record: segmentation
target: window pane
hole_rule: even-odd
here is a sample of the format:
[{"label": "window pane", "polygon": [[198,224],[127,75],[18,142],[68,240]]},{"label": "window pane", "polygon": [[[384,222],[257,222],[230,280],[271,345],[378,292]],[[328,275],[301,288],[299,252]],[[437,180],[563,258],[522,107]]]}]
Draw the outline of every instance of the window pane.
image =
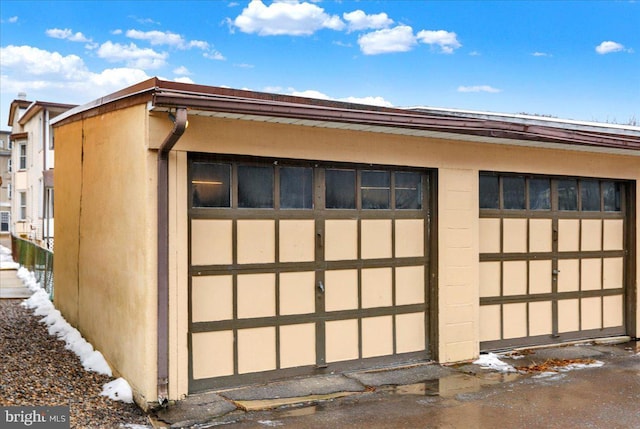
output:
[{"label": "window pane", "polygon": [[580,180],[581,196],[582,211],[600,211],[600,188],[599,181],[595,180]]},{"label": "window pane", "polygon": [[487,209],[499,209],[499,181],[497,176],[480,175],[480,188],[479,190],[480,208]]},{"label": "window pane", "polygon": [[529,208],[532,210],[550,210],[550,179],[545,179],[535,178],[529,180]]},{"label": "window pane", "polygon": [[273,208],[273,194],[274,172],[272,166],[238,166],[238,207],[243,208]]},{"label": "window pane", "polygon": [[572,180],[558,180],[558,210],[569,210],[573,211],[577,210],[577,180]]},{"label": "window pane", "polygon": [[362,209],[389,209],[390,205],[390,173],[385,171],[361,171],[361,189]]},{"label": "window pane", "polygon": [[602,188],[604,204],[604,211],[621,211],[620,192],[620,184],[615,182],[602,182]]},{"label": "window pane", "polygon": [[525,179],[522,177],[503,177],[503,199],[504,209],[519,210],[525,209]]},{"label": "window pane", "polygon": [[287,209],[312,209],[312,168],[286,167],[281,167],[279,171],[280,175],[280,208]]},{"label": "window pane", "polygon": [[326,208],[347,209],[356,209],[356,190],[355,186],[356,182],[356,177],[355,170],[337,170],[327,169],[325,172],[325,183],[326,187],[325,202]]},{"label": "window pane", "polygon": [[206,163],[200,162],[193,162],[191,169],[192,176],[191,181],[192,207],[230,207],[230,178],[231,166],[227,164]]},{"label": "window pane", "polygon": [[408,172],[395,172],[395,203],[396,209],[422,209],[422,176],[420,173]]}]

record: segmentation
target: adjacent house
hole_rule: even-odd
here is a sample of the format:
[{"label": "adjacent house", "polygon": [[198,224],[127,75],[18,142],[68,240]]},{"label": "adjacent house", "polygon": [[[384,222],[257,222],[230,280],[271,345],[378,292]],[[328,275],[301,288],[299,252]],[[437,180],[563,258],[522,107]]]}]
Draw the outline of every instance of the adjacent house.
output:
[{"label": "adjacent house", "polygon": [[609,337],[637,337],[640,327],[637,281],[640,258],[637,249],[640,234],[636,186],[640,177],[640,128],[524,116],[466,112],[424,108],[397,109],[164,81],[154,78],[63,113],[53,121],[56,143],[56,306],[132,385],[138,404],[164,403],[206,390],[305,374],[316,374],[430,359],[445,363],[475,359],[481,351]]},{"label": "adjacent house", "polygon": [[53,173],[54,169],[53,140],[50,121],[75,105],[37,101],[33,102],[26,100],[26,95],[22,93],[10,105],[8,124],[11,128],[10,143],[12,148],[10,160],[11,170],[11,211],[8,216],[11,220],[10,230],[13,235],[33,241],[48,249],[53,249],[54,226],[53,221]]},{"label": "adjacent house", "polygon": [[11,151],[10,132],[6,131],[0,131],[0,238],[8,238],[10,234],[10,228],[11,186]]}]

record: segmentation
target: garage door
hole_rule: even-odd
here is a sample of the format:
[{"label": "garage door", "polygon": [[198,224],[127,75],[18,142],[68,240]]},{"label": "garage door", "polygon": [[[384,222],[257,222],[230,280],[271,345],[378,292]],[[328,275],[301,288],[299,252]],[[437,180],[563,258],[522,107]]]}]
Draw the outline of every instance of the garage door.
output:
[{"label": "garage door", "polygon": [[625,293],[627,257],[625,250],[626,222],[625,183],[612,180],[549,177],[486,173],[480,174],[480,313],[481,349],[485,350],[516,346],[542,344],[625,334]]},{"label": "garage door", "polygon": [[288,376],[371,365],[379,362],[427,358],[429,253],[429,176],[425,171],[353,165],[326,165],[277,160],[237,159],[192,154],[189,160],[190,212],[190,392]]}]

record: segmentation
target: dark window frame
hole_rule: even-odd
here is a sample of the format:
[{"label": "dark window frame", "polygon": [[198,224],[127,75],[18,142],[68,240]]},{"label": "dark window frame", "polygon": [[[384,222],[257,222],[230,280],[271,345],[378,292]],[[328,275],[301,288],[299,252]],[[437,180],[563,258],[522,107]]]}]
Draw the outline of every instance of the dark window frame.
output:
[{"label": "dark window frame", "polygon": [[[508,173],[484,171],[480,171],[479,178],[479,209],[483,211],[528,212],[543,214],[555,210],[559,212],[569,214],[573,212],[616,213],[623,211],[622,195],[624,194],[624,181],[613,179],[567,176],[540,175],[516,173]],[[514,209],[505,207],[504,198],[504,178],[521,177],[525,179],[524,197],[525,201],[525,209]],[[549,208],[540,209],[532,208],[531,199],[531,181],[540,179],[549,180],[550,188]],[[598,182],[599,210],[587,209],[583,201],[583,193],[584,183]],[[482,195],[483,187],[483,182],[488,183],[487,179],[498,180],[498,201],[490,207],[485,206],[489,198]],[[558,185],[563,182],[575,182],[575,208],[573,206],[561,205],[561,199],[563,195]],[[605,187],[609,183],[613,189],[613,196],[605,202]],[[613,210],[607,210],[607,203],[615,205]]]}]

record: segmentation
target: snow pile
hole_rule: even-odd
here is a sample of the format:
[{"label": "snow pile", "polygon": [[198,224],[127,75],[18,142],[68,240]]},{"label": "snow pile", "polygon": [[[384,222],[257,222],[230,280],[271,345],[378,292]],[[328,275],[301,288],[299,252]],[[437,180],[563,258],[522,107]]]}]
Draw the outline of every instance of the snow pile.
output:
[{"label": "snow pile", "polygon": [[481,354],[478,360],[477,360],[472,363],[478,365],[485,369],[490,369],[495,370],[501,372],[517,372],[514,367],[506,363],[502,362],[496,354],[492,353],[486,354]]},{"label": "snow pile", "polygon": [[571,363],[567,365],[563,366],[554,367],[554,369],[560,372],[565,372],[577,369],[593,368],[602,367],[604,364],[604,362],[595,360],[596,361],[585,363]]},{"label": "snow pile", "polygon": [[[44,289],[38,288],[31,297],[21,304],[25,307],[34,310],[35,315],[44,316],[40,321],[48,326],[48,334],[57,336],[60,340],[65,341],[65,348],[75,353],[79,358],[85,370],[95,372],[109,376],[112,376],[112,371],[101,353],[93,349],[92,345],[82,338],[81,334],[66,321],[58,310],[52,304],[47,293]],[[33,290],[29,285],[36,281],[29,272],[29,277],[25,283],[29,288]]]},{"label": "snow pile", "polygon": [[[55,335],[59,339],[65,342],[65,348],[76,354],[79,358],[85,370],[99,373],[111,377],[112,371],[101,352],[94,350],[93,346],[83,338],[79,331],[69,324],[51,302],[48,294],[37,281],[34,274],[21,266],[17,272],[17,276],[22,280],[23,284],[33,292],[32,296],[21,303],[25,308],[32,309],[37,316],[43,316],[40,322],[46,324],[50,335]],[[133,402],[132,388],[124,378],[119,378],[104,385],[102,395],[107,396],[113,400],[117,400],[129,403]]]},{"label": "snow pile", "polygon": [[102,396],[107,396],[111,399],[121,401],[127,403],[133,403],[133,394],[130,386],[127,381],[123,378],[119,378],[117,379],[105,384],[103,387]]},{"label": "snow pile", "polygon": [[12,257],[11,250],[5,247],[0,245],[0,269],[19,269],[19,264],[13,261]]}]

